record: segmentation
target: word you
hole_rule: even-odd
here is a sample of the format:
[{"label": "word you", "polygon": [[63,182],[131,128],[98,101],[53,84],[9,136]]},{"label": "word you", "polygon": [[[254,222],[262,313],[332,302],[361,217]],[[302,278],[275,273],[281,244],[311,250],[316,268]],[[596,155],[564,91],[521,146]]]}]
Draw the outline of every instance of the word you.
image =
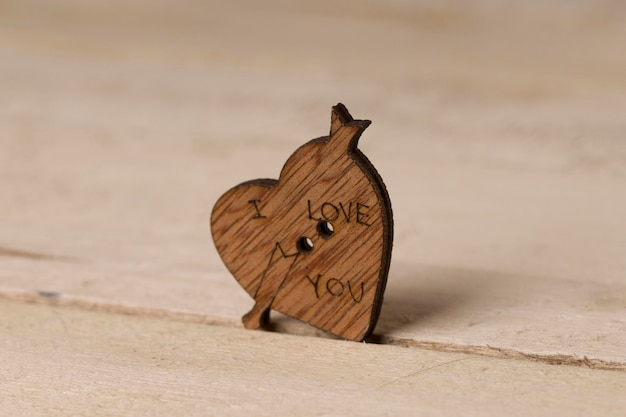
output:
[{"label": "word you", "polygon": [[[308,275],[305,276],[314,288],[316,297],[320,299],[320,290],[322,296],[325,292],[334,297],[341,297],[346,291],[356,303],[360,303],[362,301],[364,293],[364,283],[361,281],[360,288],[360,296],[357,298],[359,294],[358,287],[354,290],[350,279],[345,285],[341,280],[334,278],[325,278],[319,273],[315,279],[313,279]],[[326,285],[323,285],[324,281]]]}]

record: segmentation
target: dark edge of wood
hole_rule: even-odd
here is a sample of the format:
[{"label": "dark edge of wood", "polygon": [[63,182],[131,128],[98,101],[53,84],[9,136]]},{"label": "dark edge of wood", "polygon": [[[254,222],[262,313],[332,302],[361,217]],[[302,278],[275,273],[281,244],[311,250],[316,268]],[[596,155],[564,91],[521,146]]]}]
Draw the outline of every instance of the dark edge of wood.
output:
[{"label": "dark edge of wood", "polygon": [[246,181],[239,184],[231,188],[229,191],[232,190],[242,187],[246,186],[255,185],[268,188],[272,188],[276,186],[277,186],[279,181],[275,179],[265,178],[261,178],[263,179],[258,179]]},{"label": "dark edge of wood", "polygon": [[357,147],[359,139],[364,129],[371,123],[369,120],[361,121],[354,121],[346,108],[341,102],[332,108],[341,113],[352,123],[357,122],[366,122],[367,124],[358,124],[364,127],[350,143],[348,152],[352,158],[368,177],[378,197],[378,202],[381,207],[383,226],[383,253],[378,283],[375,293],[370,320],[370,325],[361,340],[368,338],[373,332],[378,321],[382,307],[384,294],[391,262],[393,243],[393,230],[394,226],[391,202],[387,189],[379,173],[369,159]]}]

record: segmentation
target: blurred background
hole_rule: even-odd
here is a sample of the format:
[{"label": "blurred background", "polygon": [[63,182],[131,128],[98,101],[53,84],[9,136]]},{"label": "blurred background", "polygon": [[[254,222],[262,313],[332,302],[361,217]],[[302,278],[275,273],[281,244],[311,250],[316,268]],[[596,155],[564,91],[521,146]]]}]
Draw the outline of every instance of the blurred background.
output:
[{"label": "blurred background", "polygon": [[[131,302],[161,298],[171,306],[206,311],[209,290],[229,285],[236,291],[212,245],[208,221],[213,203],[227,188],[251,178],[276,177],[291,152],[309,139],[328,134],[331,106],[342,101],[356,118],[373,120],[359,144],[387,182],[394,209],[396,233],[390,288],[401,294],[403,285],[417,285],[432,297],[419,303],[396,296],[395,302],[419,315],[443,297],[452,302],[451,288],[493,288],[495,282],[527,286],[501,303],[542,298],[544,277],[599,285],[588,298],[563,301],[592,308],[623,308],[626,240],[626,3],[617,0],[339,1],[61,0],[0,0],[0,247],[96,262],[110,269],[86,267],[74,276],[57,265],[57,281],[34,266],[4,259],[2,285],[60,290],[100,297],[134,294]],[[250,301],[243,293],[231,313],[237,318]],[[230,309],[228,296],[213,301]],[[206,284],[207,270],[215,274],[212,286]],[[167,298],[176,291],[186,296]]]}]

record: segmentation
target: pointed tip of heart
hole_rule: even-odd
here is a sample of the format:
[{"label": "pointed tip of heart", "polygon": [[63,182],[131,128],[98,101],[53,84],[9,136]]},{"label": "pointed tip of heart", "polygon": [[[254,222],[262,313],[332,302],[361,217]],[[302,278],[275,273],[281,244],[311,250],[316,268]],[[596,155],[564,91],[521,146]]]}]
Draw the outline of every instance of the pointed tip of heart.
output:
[{"label": "pointed tip of heart", "polygon": [[338,104],[332,107],[331,122],[331,133],[339,127],[348,125],[359,126],[365,128],[371,124],[371,120],[361,120],[357,119],[355,120],[349,112],[346,106],[342,103],[338,103]]},{"label": "pointed tip of heart", "polygon": [[333,106],[331,116],[331,126],[330,133],[331,141],[334,141],[338,143],[344,142],[347,147],[356,146],[356,142],[360,136],[361,133],[371,124],[371,120],[356,120],[353,118],[344,104],[338,103],[337,105]]}]

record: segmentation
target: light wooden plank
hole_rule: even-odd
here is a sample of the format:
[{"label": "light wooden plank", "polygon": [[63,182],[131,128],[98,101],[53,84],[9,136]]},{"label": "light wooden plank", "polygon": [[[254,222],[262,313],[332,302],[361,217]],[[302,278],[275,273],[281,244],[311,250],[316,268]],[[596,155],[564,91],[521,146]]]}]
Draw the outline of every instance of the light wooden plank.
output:
[{"label": "light wooden plank", "polygon": [[625,143],[626,55],[620,52],[626,30],[624,6],[612,2],[583,2],[572,8],[555,1],[536,12],[528,5],[480,3],[463,9],[445,6],[368,3],[358,11],[330,2],[287,8],[278,2],[261,7],[246,1],[215,7],[192,2],[110,2],[98,6],[68,1],[51,3],[27,0],[5,5],[0,16],[0,287],[2,296],[17,299],[43,291],[61,294],[61,299],[84,307],[141,308],[234,325],[252,303],[223,268],[210,239],[209,218],[212,205],[223,191],[245,179],[275,176],[290,153],[306,140],[327,133],[329,107],[342,99],[356,116],[374,119],[361,144],[388,184],[396,222],[394,257],[378,335],[389,342],[507,357],[518,356],[622,370],[626,365],[626,196]]},{"label": "light wooden plank", "polygon": [[3,414],[15,416],[60,415],[133,415],[170,416],[174,414],[240,416],[324,415],[328,416],[361,415],[401,416],[428,415],[535,416],[621,416],[626,405],[626,373],[556,366],[455,354],[225,328],[135,316],[112,315],[0,301],[0,408]]}]

